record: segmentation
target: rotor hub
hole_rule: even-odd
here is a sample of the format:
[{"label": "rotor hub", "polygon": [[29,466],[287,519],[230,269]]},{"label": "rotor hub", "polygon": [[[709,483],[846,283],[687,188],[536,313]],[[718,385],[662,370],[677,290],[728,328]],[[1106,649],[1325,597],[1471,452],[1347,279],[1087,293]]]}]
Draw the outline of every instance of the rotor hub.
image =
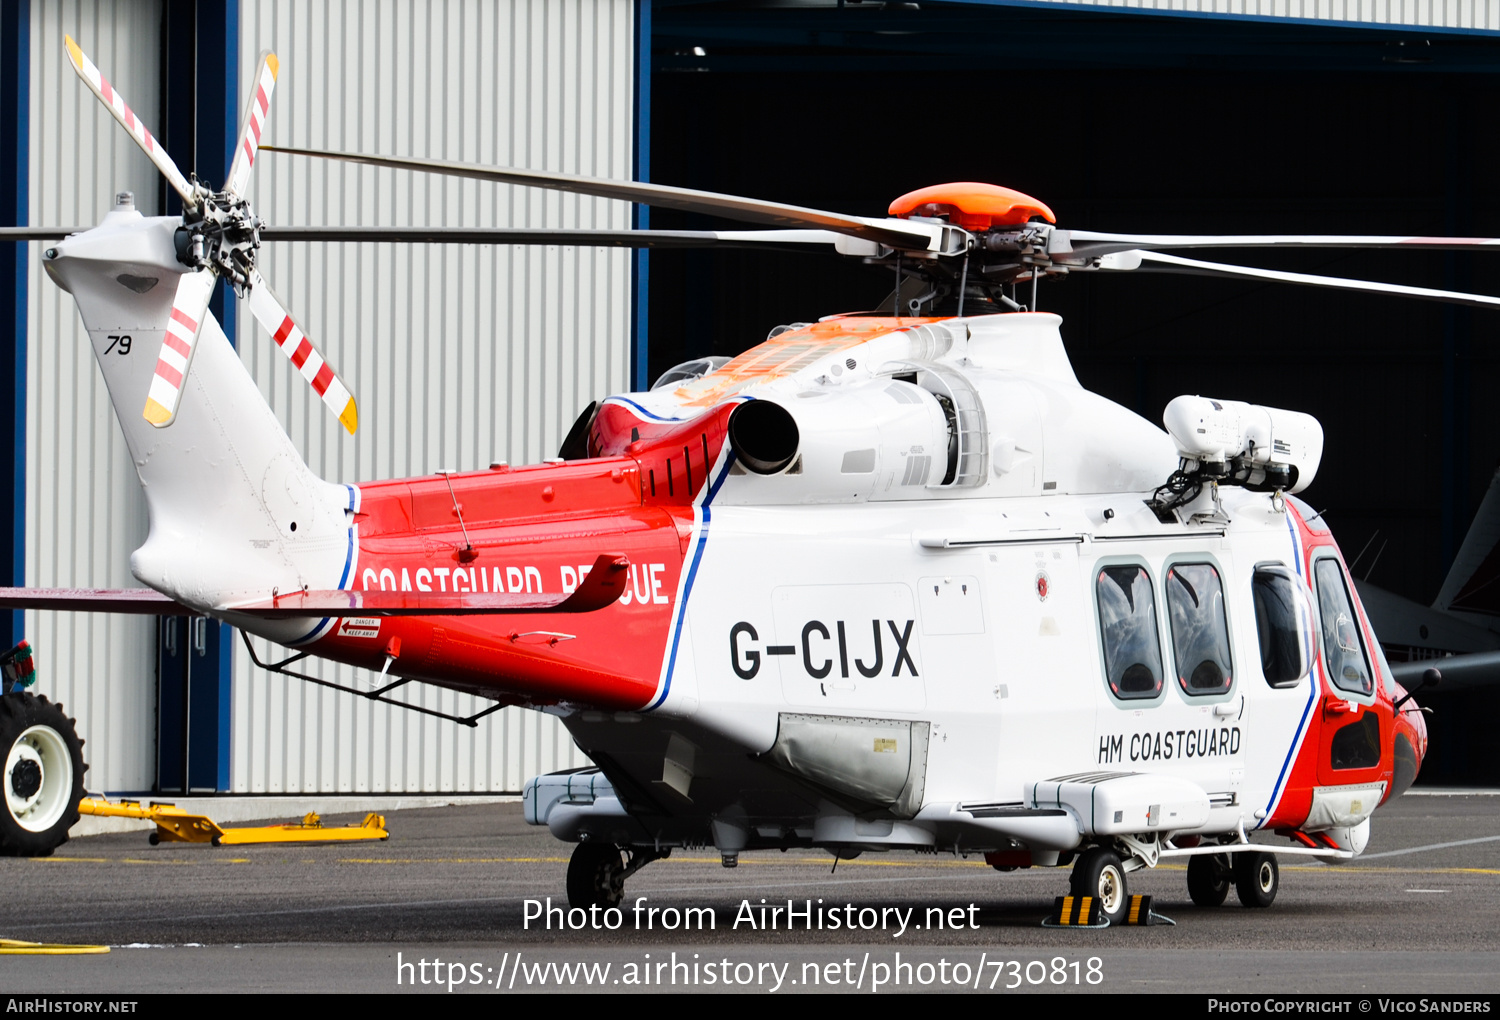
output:
[{"label": "rotor hub", "polygon": [[1006,187],[976,182],[965,182],[935,185],[905,194],[891,203],[888,211],[891,216],[945,216],[950,223],[968,230],[977,231],[1020,226],[1037,219],[1055,224],[1056,219],[1049,207],[1032,197]]},{"label": "rotor hub", "polygon": [[229,191],[209,192],[194,177],[194,190],[198,201],[195,208],[185,213],[183,225],[177,231],[176,242],[179,261],[195,270],[210,268],[229,281],[238,295],[243,296],[255,268],[256,252],[260,246],[260,229],[264,224],[252,211],[244,198]]}]

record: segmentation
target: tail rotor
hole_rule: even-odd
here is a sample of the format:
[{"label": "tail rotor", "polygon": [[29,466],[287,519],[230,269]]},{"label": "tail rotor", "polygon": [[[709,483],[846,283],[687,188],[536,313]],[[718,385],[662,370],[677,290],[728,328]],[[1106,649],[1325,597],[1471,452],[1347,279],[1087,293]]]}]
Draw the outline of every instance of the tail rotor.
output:
[{"label": "tail rotor", "polygon": [[245,197],[280,66],[273,53],[262,56],[225,188],[214,193],[195,176],[185,177],[175,162],[71,37],[64,38],[73,69],[129,133],[182,198],[184,215],[175,237],[177,260],[191,271],[181,277],[142,417],[159,429],[173,424],[216,279],[224,278],[239,297],[248,299],[252,313],[350,434],[357,428],[357,410],[351,392],[302,331],[256,269],[262,221],[254,215]]}]

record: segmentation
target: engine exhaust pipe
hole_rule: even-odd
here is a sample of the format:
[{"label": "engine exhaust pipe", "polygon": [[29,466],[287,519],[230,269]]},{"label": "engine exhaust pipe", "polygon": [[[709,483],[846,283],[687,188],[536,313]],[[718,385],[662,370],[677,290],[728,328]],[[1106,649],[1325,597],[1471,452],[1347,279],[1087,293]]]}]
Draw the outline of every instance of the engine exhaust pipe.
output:
[{"label": "engine exhaust pipe", "polygon": [[749,470],[764,475],[780,472],[792,463],[798,452],[800,435],[795,421],[789,412],[779,404],[765,400],[747,400],[735,408],[728,420],[728,439],[735,454]]}]

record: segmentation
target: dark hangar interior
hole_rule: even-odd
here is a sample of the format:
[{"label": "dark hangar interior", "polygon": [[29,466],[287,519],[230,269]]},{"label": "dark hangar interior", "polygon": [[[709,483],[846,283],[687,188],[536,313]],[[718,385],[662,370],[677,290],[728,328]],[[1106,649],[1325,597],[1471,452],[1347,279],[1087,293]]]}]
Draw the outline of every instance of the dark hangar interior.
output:
[{"label": "dark hangar interior", "polygon": [[[1500,144],[1485,115],[1500,104],[1500,40],[1492,35],[1013,2],[788,4],[655,1],[650,8],[650,90],[638,107],[651,181],[878,216],[897,195],[937,182],[975,180],[1010,186],[1047,202],[1065,228],[1156,233],[1296,233],[1500,236],[1500,194],[1493,177]],[[1322,421],[1327,442],[1319,477],[1303,496],[1329,520],[1356,577],[1427,605],[1432,601],[1500,461],[1500,313],[1388,296],[1173,275],[1093,274],[1042,284],[1040,306],[1064,317],[1063,334],[1081,383],[1157,422],[1171,397],[1191,392],[1307,411]],[[649,379],[687,357],[742,352],[778,324],[873,307],[890,291],[890,272],[836,257],[729,251],[649,254]],[[1281,269],[1500,295],[1500,254],[1208,251],[1201,258]],[[1462,785],[1500,782],[1490,729],[1500,692],[1425,692],[1433,747],[1419,782]],[[651,212],[651,227],[690,228],[731,225],[662,210]]]}]

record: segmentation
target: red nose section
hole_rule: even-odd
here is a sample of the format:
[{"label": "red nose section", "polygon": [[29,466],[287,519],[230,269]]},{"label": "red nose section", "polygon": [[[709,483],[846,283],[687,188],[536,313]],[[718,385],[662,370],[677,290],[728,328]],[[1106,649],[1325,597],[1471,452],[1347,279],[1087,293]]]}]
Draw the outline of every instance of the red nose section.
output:
[{"label": "red nose section", "polygon": [[952,224],[970,230],[985,230],[997,227],[1018,227],[1038,217],[1050,223],[1056,223],[1055,215],[1045,204],[1025,194],[1004,187],[983,183],[963,182],[937,185],[913,191],[895,200],[889,207],[889,215],[903,217],[915,215],[947,217]]},{"label": "red nose section", "polygon": [[[1393,730],[1393,774],[1391,790],[1387,800],[1401,795],[1412,785],[1418,774],[1428,746],[1428,736],[1424,715],[1415,700],[1407,700],[1396,713]],[[1398,701],[1408,694],[1399,684],[1395,684]]]}]

